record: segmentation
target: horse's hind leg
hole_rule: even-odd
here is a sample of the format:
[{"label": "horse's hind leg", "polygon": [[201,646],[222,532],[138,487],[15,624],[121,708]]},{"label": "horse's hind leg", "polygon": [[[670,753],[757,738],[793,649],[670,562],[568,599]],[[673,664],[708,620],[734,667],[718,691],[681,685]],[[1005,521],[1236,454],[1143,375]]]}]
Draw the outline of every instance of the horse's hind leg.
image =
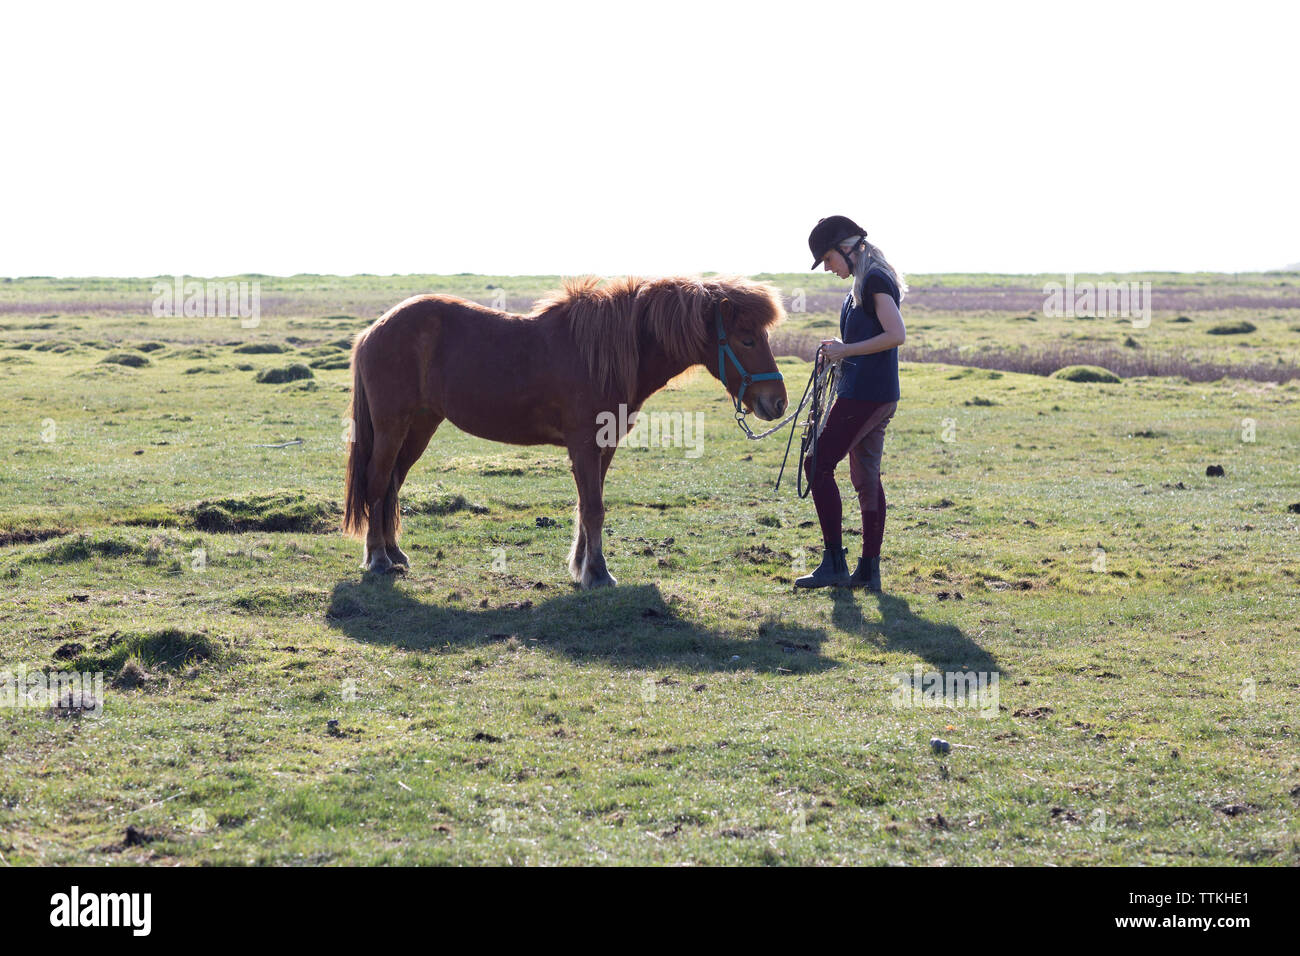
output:
[{"label": "horse's hind leg", "polygon": [[396,480],[395,464],[410,425],[406,422],[387,424],[384,428],[376,427],[373,446],[366,476],[369,521],[366,536],[363,569],[376,573],[385,573],[394,566],[387,553],[387,538],[390,532],[395,533],[394,525],[396,514],[388,510],[389,497],[396,504],[396,492],[393,487]]},{"label": "horse's hind leg", "polygon": [[409,566],[409,558],[399,547],[397,541],[400,529],[399,493],[413,464],[421,457],[434,433],[443,420],[442,416],[426,416],[418,419],[412,423],[395,461],[394,474],[384,506],[385,524],[385,552],[389,560],[395,565]]}]

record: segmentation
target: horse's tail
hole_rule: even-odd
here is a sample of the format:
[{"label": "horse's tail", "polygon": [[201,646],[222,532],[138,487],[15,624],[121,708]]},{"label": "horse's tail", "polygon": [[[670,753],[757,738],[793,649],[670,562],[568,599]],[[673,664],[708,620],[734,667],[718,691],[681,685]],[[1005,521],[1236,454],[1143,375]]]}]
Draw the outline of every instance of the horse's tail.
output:
[{"label": "horse's tail", "polygon": [[368,512],[366,478],[374,441],[374,433],[364,385],[359,367],[358,352],[365,338],[359,336],[353,347],[351,361],[353,384],[349,414],[349,451],[347,461],[345,483],[345,497],[342,530],[355,537],[364,536],[368,523]]}]

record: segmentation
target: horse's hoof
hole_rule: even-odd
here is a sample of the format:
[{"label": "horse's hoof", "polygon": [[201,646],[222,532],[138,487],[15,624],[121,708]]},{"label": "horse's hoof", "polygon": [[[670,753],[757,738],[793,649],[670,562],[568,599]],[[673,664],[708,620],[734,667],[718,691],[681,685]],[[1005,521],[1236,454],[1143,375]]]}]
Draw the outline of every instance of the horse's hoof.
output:
[{"label": "horse's hoof", "polygon": [[584,587],[588,589],[594,589],[606,587],[613,587],[617,585],[617,581],[612,575],[607,572],[603,576],[593,577],[584,583]]},{"label": "horse's hoof", "polygon": [[408,555],[395,545],[386,547],[386,554],[390,561],[395,565],[409,567],[410,562]]},{"label": "horse's hoof", "polygon": [[375,554],[363,568],[367,572],[373,574],[380,575],[388,573],[396,567],[388,557],[386,553],[380,552]]}]

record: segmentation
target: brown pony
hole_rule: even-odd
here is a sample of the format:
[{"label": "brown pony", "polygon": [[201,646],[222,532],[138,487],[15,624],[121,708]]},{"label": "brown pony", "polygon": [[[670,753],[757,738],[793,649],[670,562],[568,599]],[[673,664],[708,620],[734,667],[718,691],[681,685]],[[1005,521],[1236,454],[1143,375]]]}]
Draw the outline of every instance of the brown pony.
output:
[{"label": "brown pony", "polygon": [[584,588],[615,584],[602,553],[603,484],[617,444],[597,438],[601,421],[624,422],[672,378],[701,363],[718,377],[723,346],[730,346],[722,384],[747,410],[768,421],[781,417],[788,400],[768,343],[768,330],[785,315],[777,290],[767,285],[736,277],[597,280],[590,277],[566,283],[563,290],[539,301],[529,315],[510,314],[446,295],[419,295],[402,302],[357,335],[352,352],[351,441],[347,469],[343,530],[366,540],[362,568],[380,574],[409,561],[397,544],[400,521],[397,496],[408,473],[444,419],[474,436],[512,444],[555,444],[567,448],[578,492],[575,534],[568,561],[570,573]]}]

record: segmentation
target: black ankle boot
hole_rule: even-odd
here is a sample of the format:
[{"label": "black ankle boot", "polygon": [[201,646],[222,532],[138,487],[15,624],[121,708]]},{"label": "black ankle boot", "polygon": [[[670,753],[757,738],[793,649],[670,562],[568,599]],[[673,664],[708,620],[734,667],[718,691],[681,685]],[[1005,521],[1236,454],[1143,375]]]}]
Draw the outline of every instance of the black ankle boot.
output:
[{"label": "black ankle boot", "polygon": [[863,587],[874,593],[880,593],[882,589],[880,573],[880,557],[860,558],[857,566],[850,579],[852,587]]},{"label": "black ankle boot", "polygon": [[846,549],[840,549],[836,552],[824,548],[824,557],[819,567],[810,574],[796,579],[794,586],[804,588],[817,588],[831,586],[845,586],[851,582],[847,567]]}]

